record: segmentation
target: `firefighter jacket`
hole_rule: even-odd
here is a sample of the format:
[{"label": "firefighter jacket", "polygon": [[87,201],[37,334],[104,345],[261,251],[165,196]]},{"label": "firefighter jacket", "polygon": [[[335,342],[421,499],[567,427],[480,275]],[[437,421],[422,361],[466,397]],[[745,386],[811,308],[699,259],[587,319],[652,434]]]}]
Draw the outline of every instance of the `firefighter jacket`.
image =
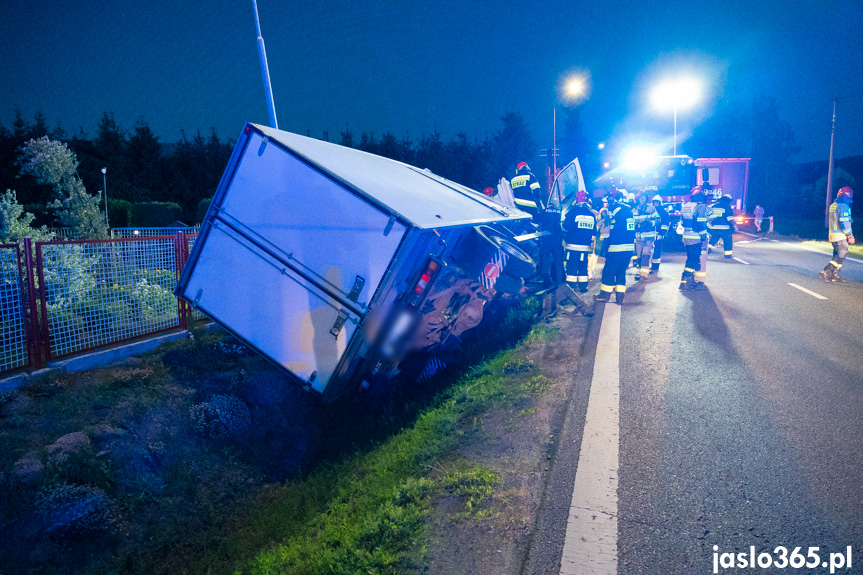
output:
[{"label": "firefighter jacket", "polygon": [[535,175],[528,168],[524,167],[517,171],[517,175],[511,179],[510,184],[513,191],[515,204],[520,209],[533,213],[537,213],[545,208],[545,203],[542,198],[541,187]]},{"label": "firefighter jacket", "polygon": [[589,252],[597,233],[596,218],[593,211],[585,204],[575,204],[567,213],[562,223],[564,235],[564,241],[566,249],[572,251],[576,251]]},{"label": "firefighter jacket", "polygon": [[708,226],[711,230],[719,230],[736,229],[733,211],[728,201],[721,201],[712,207],[710,211]]},{"label": "firefighter jacket", "polygon": [[657,206],[654,204],[655,209],[658,217],[657,226],[657,233],[660,238],[666,236],[669,228],[669,223],[670,219],[665,207],[661,205]]},{"label": "firefighter jacket", "polygon": [[607,253],[619,252],[630,252],[634,251],[635,232],[635,221],[632,212],[629,207],[624,204],[618,203],[612,208],[608,208],[611,222],[609,236],[606,242],[608,246]]},{"label": "firefighter jacket", "polygon": [[636,233],[636,237],[648,240],[655,239],[656,235],[657,224],[659,221],[659,216],[651,202],[643,204],[637,204],[633,212]]},{"label": "firefighter jacket", "polygon": [[849,204],[844,201],[844,198],[837,198],[831,205],[829,211],[829,236],[828,241],[835,242],[845,240],[852,235],[852,218]]},{"label": "firefighter jacket", "polygon": [[684,204],[681,210],[681,222],[684,230],[683,237],[683,241],[685,245],[691,245],[701,243],[706,240],[707,230],[707,207],[704,203],[689,201]]}]

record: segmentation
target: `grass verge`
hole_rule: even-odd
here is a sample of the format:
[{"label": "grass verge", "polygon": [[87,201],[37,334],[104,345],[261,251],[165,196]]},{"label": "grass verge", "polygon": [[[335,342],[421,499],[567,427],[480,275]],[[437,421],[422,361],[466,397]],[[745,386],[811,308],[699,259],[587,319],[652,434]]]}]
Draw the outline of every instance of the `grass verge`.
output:
[{"label": "grass verge", "polygon": [[337,462],[303,479],[268,489],[253,507],[252,511],[229,527],[227,556],[248,558],[235,573],[264,574],[351,574],[362,573],[393,574],[411,570],[410,558],[422,554],[423,519],[434,496],[461,496],[465,518],[482,511],[483,504],[493,492],[498,477],[489,469],[461,464],[447,471],[438,464],[449,457],[463,438],[477,431],[477,416],[496,405],[515,405],[543,393],[547,382],[523,357],[520,345],[553,337],[546,328],[533,329],[517,347],[500,352],[458,378],[456,382],[436,396],[431,405],[418,416],[414,424],[367,451]]}]

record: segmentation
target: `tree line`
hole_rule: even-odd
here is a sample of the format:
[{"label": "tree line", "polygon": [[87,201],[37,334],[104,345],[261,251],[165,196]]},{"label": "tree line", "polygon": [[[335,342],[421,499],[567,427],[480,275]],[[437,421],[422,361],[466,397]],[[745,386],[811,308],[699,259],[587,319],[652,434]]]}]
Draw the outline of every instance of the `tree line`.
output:
[{"label": "tree line", "polygon": [[[109,202],[175,202],[180,206],[184,223],[200,222],[201,208],[213,195],[235,144],[233,140],[220,138],[213,128],[206,137],[198,131],[191,139],[183,131],[179,142],[170,144],[162,143],[143,119],[139,119],[130,132],[119,125],[111,113],[104,113],[92,138],[87,137],[82,128],[71,136],[60,127],[50,128],[40,111],[28,123],[17,110],[11,128],[0,126],[0,187],[17,191],[18,201],[37,216],[35,224],[59,225],[57,219],[45,207],[57,198],[54,187],[25,170],[22,155],[29,141],[47,136],[49,140],[63,143],[78,158],[77,176],[91,195],[101,191],[107,181]],[[475,189],[495,186],[501,177],[512,175],[518,161],[535,161],[537,152],[535,143],[521,115],[512,111],[501,118],[502,127],[495,134],[482,140],[469,138],[463,131],[447,141],[437,132],[413,141],[406,137],[398,138],[388,131],[379,137],[372,133],[355,134],[347,127],[337,143],[428,169],[437,174]],[[101,168],[107,168],[104,181]]]},{"label": "tree line", "polygon": [[[129,131],[117,123],[112,113],[104,112],[92,137],[88,137],[82,128],[70,135],[60,127],[50,128],[40,111],[28,122],[18,110],[10,128],[0,125],[0,190],[17,190],[18,201],[37,216],[35,224],[57,225],[56,216],[44,207],[56,199],[56,190],[22,170],[21,153],[28,141],[45,136],[66,144],[78,159],[77,176],[91,195],[103,189],[102,167],[107,168],[108,202],[176,202],[183,222],[198,223],[208,199],[212,197],[236,142],[221,138],[213,128],[206,136],[199,131],[190,137],[183,131],[177,143],[162,143],[141,117]],[[776,99],[763,95],[746,104],[722,99],[711,117],[695,129],[681,148],[692,157],[750,157],[749,208],[759,203],[772,214],[804,218],[822,213],[826,186],[826,162],[795,166],[793,159],[800,149],[790,124],[781,117]],[[516,163],[527,160],[542,182],[549,156],[540,157],[540,149],[519,112],[506,112],[497,131],[479,140],[461,132],[446,141],[438,132],[423,135],[417,140],[395,136],[392,132],[355,134],[347,126],[335,143],[412,164],[477,190],[496,185],[501,177],[512,177]],[[565,108],[558,130],[559,166],[578,156],[589,187],[601,177],[603,160],[612,160],[596,150],[596,143],[585,135],[580,117],[583,107]],[[833,186],[853,185],[863,177],[863,157],[839,159]],[[863,202],[858,202],[855,211],[860,211]]]}]

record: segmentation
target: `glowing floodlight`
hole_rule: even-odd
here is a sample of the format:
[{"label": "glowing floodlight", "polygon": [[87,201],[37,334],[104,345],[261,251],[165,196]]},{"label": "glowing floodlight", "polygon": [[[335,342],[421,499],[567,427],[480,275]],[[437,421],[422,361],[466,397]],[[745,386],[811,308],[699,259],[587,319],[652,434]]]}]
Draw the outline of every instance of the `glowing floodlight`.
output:
[{"label": "glowing floodlight", "polygon": [[658,160],[659,154],[656,146],[645,144],[631,144],[624,149],[621,156],[621,167],[628,172],[645,172],[654,166]]},{"label": "glowing floodlight", "polygon": [[702,99],[703,89],[701,81],[694,77],[684,76],[673,79],[666,80],[658,84],[651,93],[651,99],[654,106],[660,110],[674,110],[674,155],[677,156],[677,117],[678,109],[689,109]]}]

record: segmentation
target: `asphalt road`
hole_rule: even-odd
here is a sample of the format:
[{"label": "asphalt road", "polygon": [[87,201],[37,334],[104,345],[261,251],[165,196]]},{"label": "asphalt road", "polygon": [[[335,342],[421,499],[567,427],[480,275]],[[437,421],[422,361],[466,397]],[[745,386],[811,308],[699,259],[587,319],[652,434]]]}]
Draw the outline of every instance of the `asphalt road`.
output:
[{"label": "asphalt road", "polygon": [[[843,270],[847,284],[824,284],[816,275],[830,257],[789,243],[736,235],[735,256],[746,263],[724,260],[721,253],[709,255],[706,291],[678,292],[683,254],[665,253],[659,278],[630,289],[620,315],[619,393],[619,460],[617,496],[617,566],[573,571],[630,574],[714,573],[714,560],[720,573],[830,573],[822,562],[852,546],[853,569],[836,569],[836,573],[863,573],[863,264],[848,260]],[[525,571],[531,573],[559,573],[570,498],[582,441],[593,365],[583,362],[549,481],[549,485]],[[810,547],[819,547],[818,567],[725,569],[719,562],[723,553],[739,567],[738,552],[750,560],[751,547],[779,559],[778,545],[806,556]],[[594,325],[586,352],[596,349],[600,329]]]}]

